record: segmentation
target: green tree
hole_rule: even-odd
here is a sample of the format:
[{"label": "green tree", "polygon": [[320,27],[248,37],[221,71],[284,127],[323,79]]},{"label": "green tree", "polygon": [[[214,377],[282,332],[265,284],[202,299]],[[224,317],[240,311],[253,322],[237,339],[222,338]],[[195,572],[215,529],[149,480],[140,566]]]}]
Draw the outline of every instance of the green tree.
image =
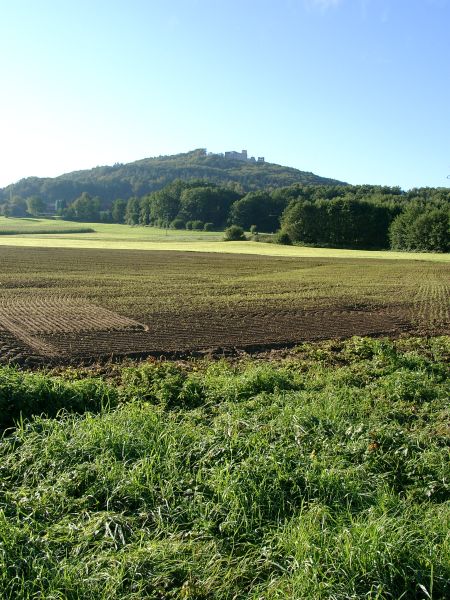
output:
[{"label": "green tree", "polygon": [[282,216],[282,230],[287,233],[292,241],[316,245],[347,248],[385,248],[389,247],[388,236],[388,228],[395,215],[395,210],[387,203],[382,203],[372,200],[359,200],[353,195],[345,195],[333,199],[303,200],[293,200]]},{"label": "green tree", "polygon": [[150,196],[145,196],[141,198],[139,204],[140,208],[139,213],[139,224],[145,226],[151,224],[151,209],[152,195],[148,195]]},{"label": "green tree", "polygon": [[140,218],[140,210],[141,208],[139,199],[135,197],[131,197],[128,201],[126,207],[125,218],[125,222],[129,225],[138,225]]},{"label": "green tree", "polygon": [[189,187],[182,192],[180,198],[180,211],[179,216],[187,220],[199,220],[212,223],[217,227],[225,226],[231,205],[239,198],[239,194],[229,189],[208,185],[210,186]]},{"label": "green tree", "polygon": [[274,196],[268,192],[262,191],[257,192],[250,192],[232,205],[229,218],[229,222],[239,225],[247,230],[253,225],[257,226],[259,232],[274,232],[280,227],[280,217],[286,206],[286,199],[280,195]]},{"label": "green tree", "polygon": [[86,192],[82,192],[82,194],[70,205],[71,211],[76,220],[87,222],[95,222],[100,220],[100,199],[97,197],[93,198]]},{"label": "green tree", "polygon": [[151,223],[158,223],[163,226],[167,226],[177,217],[180,210],[180,198],[182,191],[186,188],[186,183],[179,180],[176,180],[161,190],[152,194],[149,199],[150,211],[150,216],[149,218]]},{"label": "green tree", "polygon": [[124,223],[126,214],[127,202],[122,199],[116,199],[112,204],[111,210],[111,214],[113,222],[118,223]]},{"label": "green tree", "polygon": [[7,211],[9,216],[18,217],[25,217],[27,214],[27,203],[24,199],[19,196],[14,196],[9,203],[8,201],[8,207]]},{"label": "green tree", "polygon": [[282,215],[282,229],[289,237],[293,241],[308,244],[316,244],[322,237],[321,225],[319,219],[319,209],[315,203],[310,201],[293,201]]},{"label": "green tree", "polygon": [[405,211],[401,214],[393,221],[389,232],[392,249],[424,251],[445,252],[450,251],[450,218],[448,205],[441,208],[428,207],[419,202],[415,202],[408,206]]},{"label": "green tree", "polygon": [[28,213],[36,217],[40,215],[45,211],[46,205],[44,201],[41,197],[36,196],[32,196],[28,198],[27,197],[26,201]]}]

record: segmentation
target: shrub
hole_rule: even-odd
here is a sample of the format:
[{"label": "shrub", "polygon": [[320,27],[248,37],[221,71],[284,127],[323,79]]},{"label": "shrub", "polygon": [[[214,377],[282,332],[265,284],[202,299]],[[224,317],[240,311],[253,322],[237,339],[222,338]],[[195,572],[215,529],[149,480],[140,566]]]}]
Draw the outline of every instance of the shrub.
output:
[{"label": "shrub", "polygon": [[225,230],[224,240],[227,241],[241,241],[246,239],[243,228],[237,225],[232,225]]},{"label": "shrub", "polygon": [[192,230],[193,228],[193,221],[189,220],[191,221],[187,221],[185,225],[186,230]]},{"label": "shrub", "polygon": [[179,218],[175,218],[170,224],[170,228],[180,230],[185,228],[186,226],[185,222],[183,219]]},{"label": "shrub", "polygon": [[193,220],[192,223],[192,229],[195,230],[202,230],[204,226],[204,225],[203,221],[199,220]]},{"label": "shrub", "polygon": [[206,222],[208,223],[205,223],[203,228],[205,232],[206,231],[213,231],[214,229],[214,224],[210,222]]},{"label": "shrub", "polygon": [[275,242],[279,244],[286,245],[292,245],[292,241],[289,235],[286,231],[281,231],[276,234],[275,238]]}]

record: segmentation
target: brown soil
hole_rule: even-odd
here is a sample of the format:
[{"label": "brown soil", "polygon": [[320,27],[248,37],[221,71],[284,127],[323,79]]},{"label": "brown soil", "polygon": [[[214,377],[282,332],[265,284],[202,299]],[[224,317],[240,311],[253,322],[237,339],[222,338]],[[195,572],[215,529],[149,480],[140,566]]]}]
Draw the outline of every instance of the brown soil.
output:
[{"label": "brown soil", "polygon": [[0,348],[1,362],[15,362],[21,364],[45,363],[50,364],[77,362],[127,356],[176,356],[200,353],[227,353],[236,349],[252,351],[291,346],[306,340],[342,339],[354,335],[386,335],[395,336],[412,328],[408,315],[378,307],[330,307],[317,310],[269,309],[199,312],[187,312],[179,314],[154,314],[151,324],[146,325],[85,301],[71,298],[59,298],[54,296],[47,299],[0,302]]},{"label": "brown soil", "polygon": [[237,255],[219,255],[189,252],[84,250],[3,247],[0,259],[2,276],[0,283],[0,363],[37,364],[43,365],[89,363],[127,356],[179,356],[265,351],[292,347],[304,341],[342,339],[357,335],[396,337],[405,333],[424,336],[450,333],[450,292],[448,264],[389,260],[300,259]]},{"label": "brown soil", "polygon": [[[52,362],[67,361],[73,357],[94,356],[108,352],[115,352],[114,336],[123,337],[132,342],[133,336],[147,330],[146,326],[133,320],[81,299],[67,297],[47,296],[49,297],[6,300],[0,300],[0,354],[1,362],[13,362],[17,363],[40,362],[44,359],[48,359]],[[84,344],[83,334],[93,342]],[[105,348],[101,348],[101,339],[106,342]],[[98,336],[100,346],[94,342]],[[109,340],[112,344],[111,349],[108,348]]]}]

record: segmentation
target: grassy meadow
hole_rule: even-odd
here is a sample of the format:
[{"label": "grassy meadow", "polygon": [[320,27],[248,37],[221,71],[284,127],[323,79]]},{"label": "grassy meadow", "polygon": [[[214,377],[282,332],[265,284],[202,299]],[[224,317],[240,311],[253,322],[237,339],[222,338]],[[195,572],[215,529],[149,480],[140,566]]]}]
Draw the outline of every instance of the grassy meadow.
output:
[{"label": "grassy meadow", "polygon": [[95,233],[94,228],[86,225],[57,219],[25,218],[0,217],[0,236],[39,234],[46,234]]},{"label": "grassy meadow", "polygon": [[81,248],[127,250],[155,250],[162,249],[174,251],[244,254],[306,258],[357,258],[421,260],[436,262],[450,262],[450,254],[385,251],[370,251],[289,246],[251,241],[243,242],[223,242],[223,232],[211,232],[161,229],[153,227],[136,227],[125,225],[94,223],[84,223],[79,228],[77,223],[60,220],[10,218],[0,217],[0,245],[12,245],[26,247]]},{"label": "grassy meadow", "polygon": [[0,368],[0,402],[3,427],[8,427],[0,444],[0,596],[5,599],[66,598],[73,600],[154,599],[404,599],[443,600],[450,596],[449,409],[449,337],[424,340],[414,339],[397,341],[354,338],[344,343],[302,344],[287,359],[173,363],[156,361],[118,366],[96,371],[71,369],[54,373],[25,373],[9,367]]}]

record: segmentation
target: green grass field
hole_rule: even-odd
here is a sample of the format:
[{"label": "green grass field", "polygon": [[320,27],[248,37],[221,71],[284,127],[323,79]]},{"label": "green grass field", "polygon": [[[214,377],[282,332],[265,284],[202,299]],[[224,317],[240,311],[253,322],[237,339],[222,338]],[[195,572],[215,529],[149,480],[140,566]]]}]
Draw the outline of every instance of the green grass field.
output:
[{"label": "green grass field", "polygon": [[95,230],[91,227],[82,224],[54,219],[24,218],[12,218],[0,217],[0,236],[17,235],[63,233],[94,233]]},{"label": "green grass field", "polygon": [[[91,228],[95,232],[85,233],[54,233],[66,229],[75,229],[79,224],[57,220],[35,219],[17,219],[0,217],[0,245],[11,245],[28,247],[79,248],[130,250],[156,250],[161,249],[177,251],[248,254],[271,256],[323,258],[363,258],[421,260],[437,262],[450,262],[450,254],[416,253],[381,251],[366,251],[288,246],[256,242],[222,242],[223,232],[200,232],[180,230],[167,230],[150,227],[133,227],[125,225],[90,223],[80,224],[84,228]],[[14,231],[16,235],[1,235],[2,231]],[[48,233],[32,233],[45,230]]]},{"label": "green grass field", "polygon": [[424,340],[413,339],[396,342],[355,338],[345,343],[304,344],[283,361],[195,362],[181,364],[153,362],[91,371],[70,369],[57,374],[27,373],[0,367],[0,424],[5,427],[18,420],[17,428],[9,429],[0,443],[0,595],[2,599],[137,600],[141,599],[344,600],[444,600],[450,596],[449,375],[449,337]]}]

